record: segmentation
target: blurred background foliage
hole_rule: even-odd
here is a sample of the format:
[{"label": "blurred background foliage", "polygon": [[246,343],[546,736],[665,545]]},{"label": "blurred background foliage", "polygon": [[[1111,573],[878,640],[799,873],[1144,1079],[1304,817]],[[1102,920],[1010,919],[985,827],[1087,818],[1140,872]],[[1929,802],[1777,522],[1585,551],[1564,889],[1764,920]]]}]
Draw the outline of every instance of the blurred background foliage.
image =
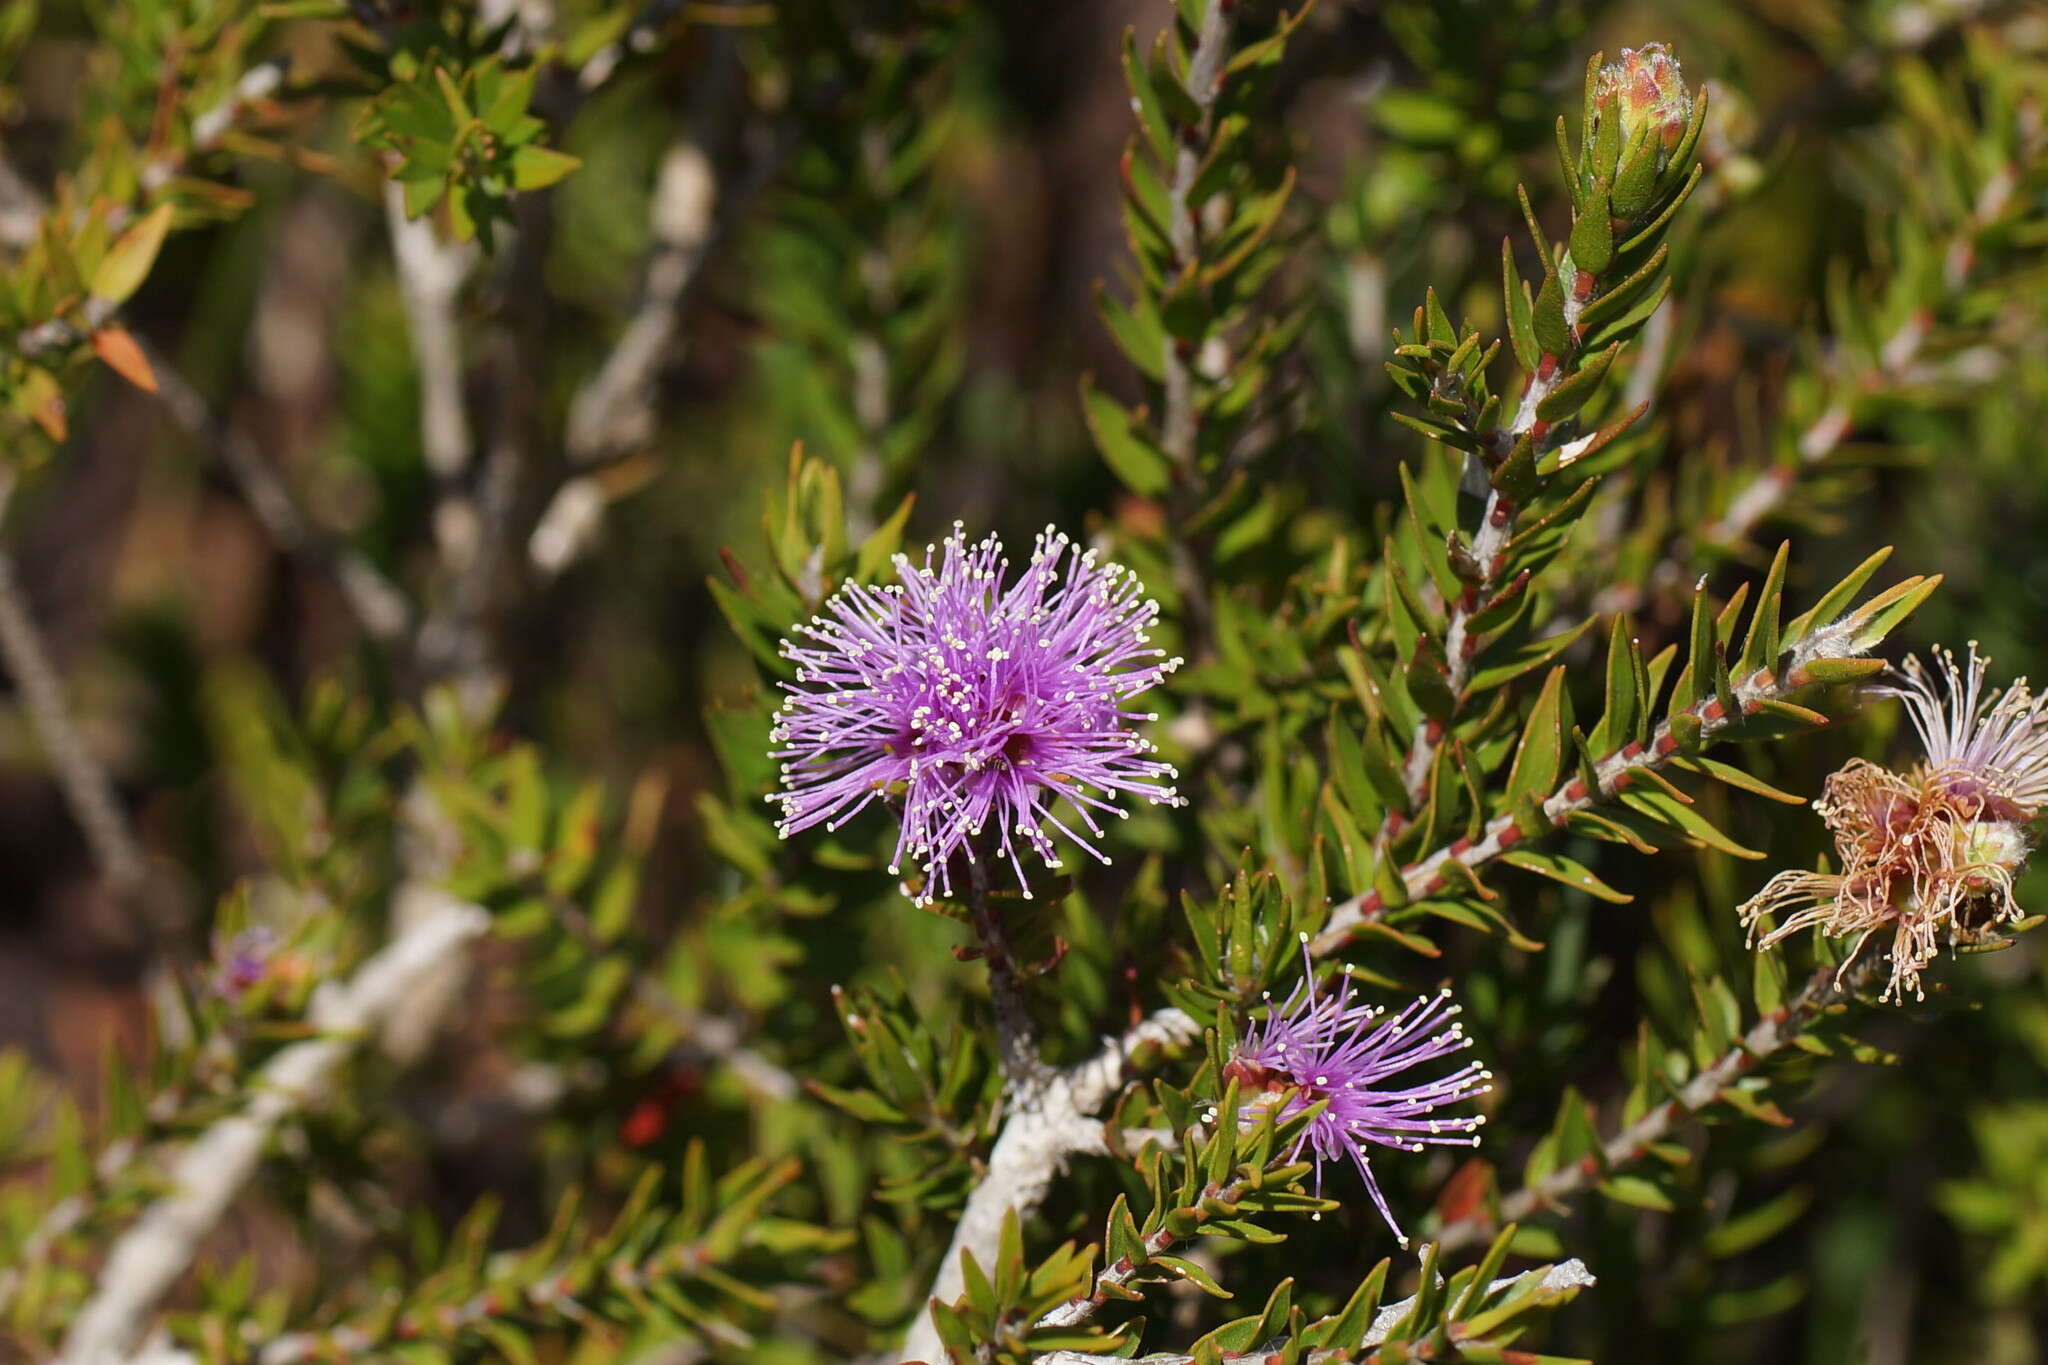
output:
[{"label": "blurred background foliage", "polygon": [[[392,1073],[298,1127],[219,1235],[214,1262],[252,1270],[180,1300],[279,1331],[322,1316],[321,1285],[359,1277],[468,1303],[494,1273],[454,1244],[539,1249],[570,1186],[609,1219],[648,1169],[664,1184],[605,1255],[646,1257],[687,1240],[783,1285],[758,1303],[710,1278],[682,1304],[616,1307],[630,1344],[655,1320],[745,1322],[757,1337],[700,1336],[716,1359],[812,1361],[860,1355],[912,1314],[988,1139],[997,1077],[947,921],[911,908],[884,874],[879,821],[785,848],[763,805],[778,636],[840,581],[961,522],[1020,544],[1046,522],[1108,540],[1174,605],[1192,678],[1163,726],[1169,751],[1242,805],[1131,821],[1114,874],[1086,876],[1019,948],[1069,956],[1034,992],[1070,1058],[1157,996],[1175,894],[1223,885],[1237,844],[1288,857],[1262,778],[1301,735],[1238,709],[1168,545],[1201,507],[1118,457],[1102,423],[1159,421],[1101,303],[1144,293],[1120,220],[1135,116],[1120,57],[1167,21],[1165,0],[794,0],[460,6],[151,0],[0,3],[0,325],[7,329],[5,542],[62,674],[83,743],[105,760],[146,855],[145,892],[113,885],[73,824],[24,709],[0,707],[0,1045],[0,1162],[20,1159],[12,1189],[100,1190],[93,1215],[116,1223],[154,1187],[120,1163],[53,1174],[52,1160],[196,1129],[295,1028],[313,983],[376,943],[427,843],[435,880],[495,915],[454,1023],[361,1065]],[[1259,404],[1202,426],[1218,461],[1252,470],[1252,492],[1194,543],[1237,614],[1297,621],[1323,600],[1289,575],[1378,553],[1413,469],[1449,458],[1393,416],[1405,402],[1384,365],[1426,290],[1488,339],[1504,330],[1496,243],[1523,232],[1518,183],[1553,234],[1568,221],[1551,130],[1593,50],[1662,40],[1713,93],[1699,190],[1670,233],[1673,293],[1617,383],[1653,411],[1599,458],[1611,477],[1552,576],[1555,613],[1632,612],[1646,656],[1684,638],[1697,580],[1724,600],[1789,536],[1795,612],[1878,548],[1946,583],[1888,649],[1980,639],[2002,674],[2048,675],[2048,215],[2048,12],[1994,0],[1322,1],[1261,78],[1231,192],[1251,203],[1292,176],[1257,288]],[[1812,1092],[1780,1095],[1794,1127],[1718,1122],[1687,1162],[1539,1228],[1602,1278],[1547,1330],[1548,1349],[1601,1359],[2032,1362],[2048,1320],[2048,993],[2039,943],[1946,966],[1935,1002],[1871,1017],[1861,1036],[1896,1065],[1832,1066]],[[1447,930],[1441,961],[1372,963],[1417,986],[1455,979],[1504,1090],[1485,1151],[1507,1188],[1570,1088],[1612,1104],[1643,1017],[1687,1037],[1693,977],[1750,974],[1733,911],[1776,867],[1811,866],[1824,849],[1811,812],[1715,789],[1703,809],[1766,864],[1690,848],[1623,860],[1582,836],[1558,844],[1636,900],[1624,907],[1527,877],[1508,884],[1515,923],[1545,948]],[[1339,1299],[1385,1250],[1367,1209],[1230,1260]],[[1803,797],[1848,756],[1886,751],[1895,719],[1878,707],[1796,744],[1746,746],[1744,770]],[[204,1044],[143,1103],[107,1076],[139,1062],[164,969],[196,995]],[[400,259],[408,239],[443,265],[464,430],[435,429],[435,361]],[[925,1018],[936,1094],[869,1089],[858,1019]],[[37,1358],[91,1281],[83,1259],[0,1311],[0,1357]],[[1398,1209],[1458,1214],[1483,1176],[1440,1160],[1383,1173]],[[1096,1237],[1119,1180],[1086,1170],[1044,1212],[1060,1236]],[[1583,716],[1597,706],[1604,626],[1563,655]],[[442,217],[425,246],[386,210],[384,174]],[[706,1208],[753,1210],[772,1185],[777,1210],[742,1248]],[[1195,1335],[1217,1310],[1175,1293],[1157,1311]],[[26,1197],[0,1224],[18,1254],[42,1204]],[[253,459],[299,511],[266,514]],[[602,382],[632,346],[653,357],[630,383]],[[330,1316],[379,1340],[367,1299]],[[395,584],[411,619],[380,618],[377,583]],[[457,1354],[523,1350],[486,1333]],[[449,148],[471,105],[486,131]]]}]

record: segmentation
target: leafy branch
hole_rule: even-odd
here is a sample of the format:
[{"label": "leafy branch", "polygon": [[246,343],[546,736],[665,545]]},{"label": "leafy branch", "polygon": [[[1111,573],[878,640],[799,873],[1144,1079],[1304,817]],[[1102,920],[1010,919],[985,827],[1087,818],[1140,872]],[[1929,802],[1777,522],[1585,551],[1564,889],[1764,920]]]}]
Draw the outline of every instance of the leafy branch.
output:
[{"label": "leafy branch", "polygon": [[[1808,688],[1863,679],[1883,666],[1867,656],[1935,590],[1941,579],[1914,575],[1850,611],[1849,607],[1890,552],[1871,555],[1802,616],[1780,626],[1787,546],[1775,561],[1739,647],[1734,638],[1746,589],[1716,614],[1703,588],[1694,598],[1688,661],[1671,685],[1665,716],[1652,727],[1649,720],[1676,653],[1675,645],[1648,662],[1620,622],[1612,634],[1606,669],[1606,710],[1589,737],[1570,722],[1559,671],[1552,674],[1525,724],[1496,816],[1481,822],[1475,807],[1464,833],[1396,871],[1381,861],[1376,886],[1336,905],[1311,947],[1316,956],[1327,955],[1413,901],[1425,909],[1441,898],[1459,901],[1485,916],[1496,896],[1476,871],[1496,859],[1611,899],[1619,896],[1571,861],[1517,850],[1519,843],[1565,828],[1649,852],[1645,833],[1662,827],[1698,844],[1746,854],[1691,808],[1694,800],[1661,774],[1674,765],[1766,796],[1781,795],[1735,767],[1705,758],[1703,749],[1720,741],[1824,724],[1827,717],[1790,700]],[[1339,782],[1348,791],[1374,788],[1355,749],[1339,750]],[[1596,810],[1612,800],[1626,807],[1618,816]],[[1343,771],[1347,755],[1358,770]]]},{"label": "leafy branch", "polygon": [[[1826,1015],[1839,1012],[1881,975],[1882,956],[1874,954],[1856,962],[1820,966],[1792,999],[1782,1001],[1783,971],[1776,958],[1759,954],[1756,971],[1760,1017],[1747,1031],[1727,1041],[1737,1006],[1727,988],[1717,981],[1695,991],[1707,1037],[1718,1042],[1718,1053],[1681,1085],[1661,1070],[1650,1067],[1632,1090],[1624,1109],[1625,1124],[1606,1140],[1592,1140],[1576,1095],[1567,1094],[1558,1125],[1541,1146],[1543,1172],[1499,1200],[1496,1208],[1459,1217],[1440,1226],[1435,1243],[1447,1253],[1482,1240],[1503,1224],[1517,1224],[1561,1206],[1561,1201],[1592,1186],[1639,1204],[1661,1202],[1653,1189],[1638,1182],[1623,1188],[1615,1183],[1616,1174],[1650,1156],[1666,1157],[1671,1134],[1717,1104],[1726,1104],[1751,1118],[1781,1126],[1791,1121],[1753,1090],[1737,1088],[1743,1078],[1778,1054],[1794,1047],[1827,1052],[1827,1045],[1809,1036],[1812,1027]],[[1653,1098],[1657,1089],[1669,1089],[1669,1097],[1660,1102]]]}]

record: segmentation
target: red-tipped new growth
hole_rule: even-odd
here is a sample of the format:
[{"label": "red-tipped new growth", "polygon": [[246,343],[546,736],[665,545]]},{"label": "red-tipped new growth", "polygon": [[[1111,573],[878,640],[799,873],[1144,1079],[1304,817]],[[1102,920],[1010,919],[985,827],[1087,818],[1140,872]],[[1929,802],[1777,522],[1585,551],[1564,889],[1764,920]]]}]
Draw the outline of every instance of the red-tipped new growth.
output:
[{"label": "red-tipped new growth", "polygon": [[[1776,875],[1741,911],[1744,923],[1765,948],[1810,927],[1830,937],[1852,938],[1844,969],[1873,935],[1888,931],[1892,976],[1881,998],[1924,997],[1920,974],[1943,947],[1985,942],[1996,924],[2021,919],[2012,884],[2031,847],[2026,826],[2048,803],[2048,696],[2034,697],[2022,679],[2003,692],[1984,692],[1984,663],[1972,643],[1966,668],[1947,650],[1937,650],[1935,674],[1910,658],[1896,685],[1876,690],[1905,702],[1927,757],[1902,775],[1857,759],[1830,777],[1816,806],[1834,836],[1842,870],[1838,875],[1794,870]],[[1783,912],[1785,920],[1764,932],[1764,917]]]}]

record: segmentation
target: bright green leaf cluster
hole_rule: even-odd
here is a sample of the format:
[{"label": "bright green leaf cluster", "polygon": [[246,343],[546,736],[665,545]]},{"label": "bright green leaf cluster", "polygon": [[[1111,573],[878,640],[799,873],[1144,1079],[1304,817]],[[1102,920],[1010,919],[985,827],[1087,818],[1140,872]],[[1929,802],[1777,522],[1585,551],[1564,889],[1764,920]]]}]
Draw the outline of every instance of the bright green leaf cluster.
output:
[{"label": "bright green leaf cluster", "polygon": [[479,240],[487,250],[493,245],[494,225],[513,222],[513,195],[554,185],[580,165],[579,159],[541,144],[547,125],[528,111],[538,73],[535,67],[512,70],[495,57],[461,69],[432,52],[421,60],[400,52],[390,62],[391,83],[366,107],[354,132],[358,142],[387,156],[393,177],[403,188],[406,213],[416,219],[446,201],[450,225],[459,241]]}]

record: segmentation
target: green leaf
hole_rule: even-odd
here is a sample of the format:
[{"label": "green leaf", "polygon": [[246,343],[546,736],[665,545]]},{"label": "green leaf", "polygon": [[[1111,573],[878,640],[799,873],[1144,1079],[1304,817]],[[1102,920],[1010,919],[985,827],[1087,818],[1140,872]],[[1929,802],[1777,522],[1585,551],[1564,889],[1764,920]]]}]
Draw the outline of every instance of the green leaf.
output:
[{"label": "green leaf", "polygon": [[900,1124],[908,1121],[908,1116],[873,1092],[864,1090],[847,1090],[814,1080],[806,1080],[805,1085],[813,1094],[858,1119],[870,1122]]},{"label": "green leaf", "polygon": [[1597,1187],[1600,1193],[1609,1198],[1634,1207],[1663,1212],[1673,1211],[1675,1205],[1664,1191],[1650,1181],[1640,1176],[1623,1174],[1612,1177]]},{"label": "green leaf", "polygon": [[1511,238],[1504,237],[1502,243],[1503,288],[1509,336],[1517,361],[1525,372],[1533,372],[1540,362],[1541,352],[1533,327],[1533,304],[1528,286],[1521,280],[1514,264]]},{"label": "green leaf", "polygon": [[1845,621],[1850,636],[1843,644],[1844,651],[1851,654],[1866,653],[1875,648],[1940,586],[1944,576],[1938,575],[1909,578],[1865,604]]},{"label": "green leaf", "polygon": [[1555,785],[1561,768],[1565,719],[1563,690],[1564,668],[1560,666],[1550,672],[1525,725],[1508,778],[1506,795],[1509,807],[1526,795],[1541,799],[1548,796]]},{"label": "green leaf", "polygon": [[1602,716],[1588,741],[1595,754],[1603,757],[1623,747],[1634,735],[1642,701],[1637,690],[1642,665],[1633,635],[1632,625],[1625,616],[1618,615],[1612,623],[1606,669],[1605,704]]},{"label": "green leaf", "polygon": [[1607,269],[1614,257],[1614,241],[1607,183],[1604,179],[1596,182],[1576,216],[1569,239],[1572,265],[1597,277]]},{"label": "green leaf", "polygon": [[1781,645],[1790,645],[1803,639],[1819,626],[1832,623],[1845,612],[1850,604],[1892,553],[1892,547],[1887,546],[1873,553],[1820,598],[1809,611],[1787,624],[1782,633]]},{"label": "green leaf", "polygon": [[94,271],[90,288],[93,295],[116,304],[126,301],[145,281],[167,235],[175,211],[169,203],[163,203],[135,223],[115,241]]},{"label": "green leaf", "polygon": [[1779,650],[1782,593],[1790,548],[1789,542],[1782,542],[1773,561],[1752,616],[1749,632],[1735,670],[1738,676],[1747,678],[1758,670],[1775,665]]},{"label": "green leaf", "polygon": [[1082,379],[1083,415],[1097,447],[1114,473],[1130,490],[1144,496],[1157,496],[1169,486],[1171,465],[1167,456],[1139,427],[1142,410],[1136,416],[1099,389],[1088,376]]},{"label": "green leaf", "polygon": [[530,143],[515,150],[511,158],[514,188],[523,191],[537,190],[555,184],[580,167],[582,163],[579,157]]},{"label": "green leaf", "polygon": [[1509,650],[1500,660],[1477,671],[1468,684],[1466,691],[1467,696],[1480,695],[1533,669],[1543,666],[1568,648],[1594,624],[1595,618],[1587,618],[1575,626],[1556,634],[1525,642]]},{"label": "green leaf", "polygon": [[1805,805],[1806,798],[1781,790],[1731,764],[1702,755],[1676,757],[1672,761],[1674,766],[1715,778],[1723,783],[1768,799],[1790,805]]},{"label": "green leaf", "polygon": [[1635,898],[1610,886],[1577,861],[1563,855],[1539,853],[1533,850],[1516,848],[1500,856],[1502,862],[1540,875],[1609,903],[1620,904],[1630,903]]},{"label": "green leaf", "polygon": [[1709,1230],[1701,1240],[1701,1247],[1711,1257],[1724,1258],[1745,1252],[1767,1241],[1798,1221],[1812,1201],[1812,1190],[1805,1186],[1795,1186],[1768,1201]]},{"label": "green leaf", "polygon": [[1615,342],[1605,350],[1585,361],[1579,369],[1539,402],[1537,412],[1541,419],[1552,422],[1561,421],[1575,414],[1595,395],[1624,343]]},{"label": "green leaf", "polygon": [[1560,357],[1571,354],[1571,336],[1564,317],[1564,296],[1559,276],[1553,271],[1546,276],[1532,306],[1532,328],[1539,347],[1547,354]]},{"label": "green leaf", "polygon": [[1680,802],[1665,792],[1632,790],[1621,793],[1620,799],[1626,805],[1649,818],[1679,831],[1689,842],[1743,859],[1760,860],[1766,855],[1737,843],[1710,822],[1693,807]]}]

